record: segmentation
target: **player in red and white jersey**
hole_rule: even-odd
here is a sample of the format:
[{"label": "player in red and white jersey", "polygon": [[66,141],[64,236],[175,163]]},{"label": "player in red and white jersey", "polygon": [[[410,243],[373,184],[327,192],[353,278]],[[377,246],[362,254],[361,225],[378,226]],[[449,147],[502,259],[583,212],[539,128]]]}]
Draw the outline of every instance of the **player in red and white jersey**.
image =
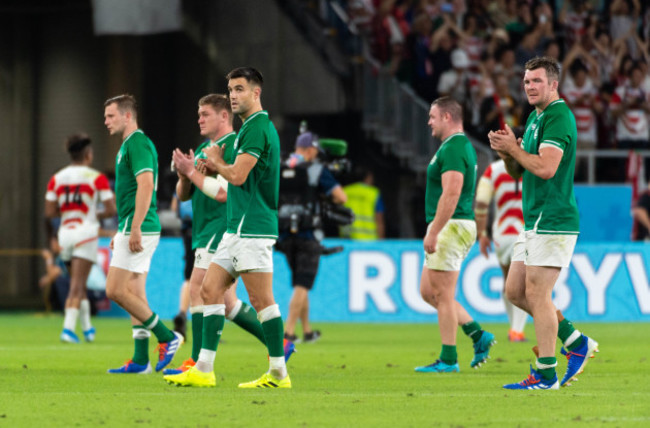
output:
[{"label": "player in red and white jersey", "polygon": [[[514,244],[524,225],[521,194],[521,179],[515,180],[507,173],[504,162],[500,159],[488,166],[478,183],[476,194],[475,216],[479,238],[479,247],[482,254],[487,258],[492,239],[495,245],[495,251],[503,273],[504,285],[510,265]],[[518,342],[526,340],[523,332],[528,314],[512,304],[503,293],[503,298],[510,323],[509,340]],[[494,219],[490,235],[487,229],[488,211],[493,199],[495,204]]]},{"label": "player in red and white jersey", "polygon": [[[60,217],[61,223],[58,232],[58,243],[61,249],[61,258],[68,265],[70,277],[70,288],[66,301],[63,328],[60,338],[63,342],[80,343],[75,331],[77,320],[81,316],[82,328],[86,341],[94,341],[95,331],[90,322],[90,306],[86,296],[86,284],[92,265],[96,262],[98,247],[99,219],[114,216],[116,212],[114,196],[106,176],[91,167],[93,156],[90,138],[84,134],[76,134],[69,137],[66,142],[66,148],[71,158],[71,164],[59,171],[49,180],[45,200],[45,214],[48,219]],[[104,207],[103,211],[97,212],[97,206],[100,200]]]}]

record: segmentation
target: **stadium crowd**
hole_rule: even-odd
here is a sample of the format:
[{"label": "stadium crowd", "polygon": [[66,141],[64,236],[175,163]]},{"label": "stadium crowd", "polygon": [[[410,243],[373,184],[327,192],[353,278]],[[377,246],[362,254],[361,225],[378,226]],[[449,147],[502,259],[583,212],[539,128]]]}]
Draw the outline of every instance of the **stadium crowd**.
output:
[{"label": "stadium crowd", "polygon": [[[425,101],[430,102],[440,96],[449,95],[461,102],[467,114],[464,119],[466,131],[485,143],[487,132],[507,124],[517,131],[530,112],[522,87],[523,65],[538,54],[557,58],[562,64],[560,92],[576,116],[578,131],[578,149],[650,149],[648,121],[650,117],[650,4],[637,0],[350,0],[344,2],[351,19],[366,37],[372,55],[399,80],[410,84]],[[598,168],[599,180],[624,181],[623,167],[613,168]]]}]

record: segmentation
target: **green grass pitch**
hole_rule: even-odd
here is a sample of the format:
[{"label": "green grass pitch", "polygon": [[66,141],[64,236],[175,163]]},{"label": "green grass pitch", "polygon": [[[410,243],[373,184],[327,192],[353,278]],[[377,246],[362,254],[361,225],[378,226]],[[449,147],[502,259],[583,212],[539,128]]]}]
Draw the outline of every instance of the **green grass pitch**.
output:
[{"label": "green grass pitch", "polygon": [[[508,343],[506,324],[486,324],[482,327],[494,332],[498,339],[488,363],[476,371],[468,366],[472,357],[471,341],[458,330],[460,374],[422,374],[413,372],[415,366],[432,362],[440,351],[439,335],[436,324],[318,324],[324,335],[318,343],[300,345],[288,364],[293,384],[292,390],[239,390],[236,384],[259,377],[268,367],[265,348],[245,332],[227,322],[216,361],[217,387],[209,389],[184,388],[167,385],[160,375],[108,375],[105,369],[119,366],[133,354],[128,319],[95,319],[98,340],[91,344],[70,345],[58,342],[62,317],[7,313],[0,315],[0,427],[240,427],[534,427],[565,426],[650,427],[650,325],[646,323],[578,323],[578,327],[598,340],[601,351],[573,386],[555,391],[505,391],[500,385],[524,379],[533,360],[532,343]],[[174,366],[190,354],[191,344],[185,344],[174,362]],[[561,377],[567,366],[558,349],[558,372]],[[532,324],[527,325],[527,335],[533,337]],[[155,358],[152,339],[151,358]]]}]

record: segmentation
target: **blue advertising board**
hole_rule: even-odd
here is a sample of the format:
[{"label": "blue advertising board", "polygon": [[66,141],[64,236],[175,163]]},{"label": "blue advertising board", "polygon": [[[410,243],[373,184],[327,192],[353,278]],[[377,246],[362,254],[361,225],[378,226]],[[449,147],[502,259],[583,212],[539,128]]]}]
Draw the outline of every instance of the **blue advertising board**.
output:
[{"label": "blue advertising board", "polygon": [[[423,260],[422,242],[418,240],[390,240],[375,242],[363,242],[340,240],[324,240],[326,246],[343,245],[345,251],[322,258],[319,273],[310,296],[311,318],[315,321],[356,322],[428,322],[437,320],[436,312],[420,298],[419,283]],[[648,267],[650,263],[650,245],[642,243],[601,243],[583,242],[580,237],[569,268],[563,270],[554,290],[554,303],[570,320],[578,321],[650,321],[650,288],[648,284]],[[499,322],[507,320],[501,294],[503,282],[496,258],[492,253],[486,260],[474,245],[463,265],[457,286],[457,298],[477,321]],[[148,299],[152,308],[163,318],[172,318],[178,311],[179,292],[183,279],[183,246],[180,238],[162,238],[153,258],[147,284]],[[275,252],[274,294],[285,318],[292,291],[290,273],[283,254]],[[125,316],[125,312],[114,304],[102,314]],[[103,259],[108,258],[108,240],[101,240]],[[242,300],[247,300],[244,284],[239,284],[237,292]]]}]

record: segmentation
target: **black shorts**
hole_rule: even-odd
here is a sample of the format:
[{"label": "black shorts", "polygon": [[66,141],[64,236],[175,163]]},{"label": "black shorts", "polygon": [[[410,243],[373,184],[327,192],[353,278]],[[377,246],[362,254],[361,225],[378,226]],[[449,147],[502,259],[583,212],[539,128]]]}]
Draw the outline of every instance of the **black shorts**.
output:
[{"label": "black shorts", "polygon": [[285,254],[287,261],[292,272],[292,287],[298,285],[311,290],[313,286],[318,269],[321,252],[321,246],[319,242],[314,239],[310,239],[294,236],[288,236],[277,243],[276,248]]}]

